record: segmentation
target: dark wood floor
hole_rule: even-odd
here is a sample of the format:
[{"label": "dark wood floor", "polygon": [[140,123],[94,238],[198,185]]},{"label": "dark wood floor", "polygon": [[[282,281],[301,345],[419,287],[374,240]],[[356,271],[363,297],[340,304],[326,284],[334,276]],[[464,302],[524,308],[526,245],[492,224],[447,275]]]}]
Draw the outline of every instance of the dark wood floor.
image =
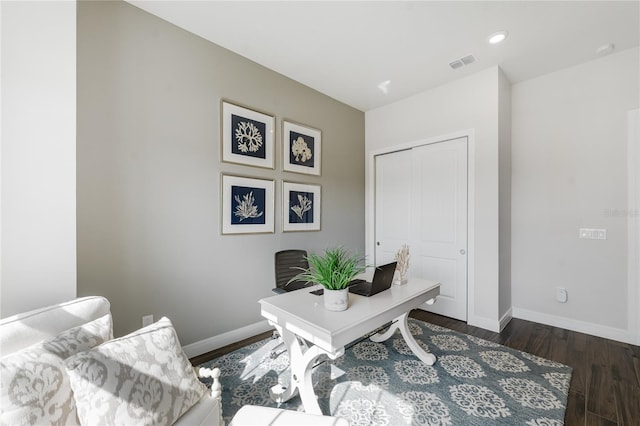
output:
[{"label": "dark wood floor", "polygon": [[[501,333],[495,333],[465,324],[466,323],[418,310],[411,312],[412,317],[498,343],[515,349],[524,351],[571,366],[573,370],[565,421],[565,425],[627,425],[640,426],[640,347],[518,319],[513,319]],[[268,332],[225,347],[192,359],[192,364],[197,365],[246,345],[270,336]]]}]

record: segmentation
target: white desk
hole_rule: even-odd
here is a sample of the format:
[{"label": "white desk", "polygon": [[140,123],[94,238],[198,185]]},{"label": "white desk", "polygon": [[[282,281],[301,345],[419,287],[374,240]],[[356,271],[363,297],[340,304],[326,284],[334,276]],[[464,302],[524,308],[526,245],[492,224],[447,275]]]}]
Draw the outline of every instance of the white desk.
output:
[{"label": "white desk", "polygon": [[[402,285],[392,285],[390,289],[370,297],[349,294],[349,308],[338,313],[324,309],[322,296],[317,296],[310,293],[322,286],[316,286],[266,298],[260,300],[261,314],[280,332],[288,351],[291,367],[291,378],[290,385],[287,389],[277,386],[271,389],[271,396],[278,402],[287,401],[299,392],[306,412],[316,414],[322,414],[313,390],[312,377],[312,368],[318,356],[325,354],[331,359],[335,359],[343,354],[345,346],[389,322],[395,321],[386,333],[370,336],[371,341],[380,342],[386,340],[399,329],[408,346],[419,359],[432,366],[435,361],[435,356],[426,352],[416,343],[407,326],[407,320],[410,310],[418,307],[424,303],[433,299],[440,293],[440,283],[419,279],[409,279],[409,283]],[[301,346],[297,337],[301,337],[312,345],[308,348]]]}]

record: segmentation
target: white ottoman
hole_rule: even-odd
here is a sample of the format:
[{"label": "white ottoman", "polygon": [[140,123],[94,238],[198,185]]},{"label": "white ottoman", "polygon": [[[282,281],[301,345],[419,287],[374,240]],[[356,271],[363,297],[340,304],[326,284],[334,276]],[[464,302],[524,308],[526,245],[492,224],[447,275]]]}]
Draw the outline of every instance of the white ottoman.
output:
[{"label": "white ottoman", "polygon": [[285,426],[349,426],[349,422],[345,419],[336,417],[307,414],[308,413],[265,407],[248,405],[241,408],[232,419],[229,426],[258,426],[262,425]]}]

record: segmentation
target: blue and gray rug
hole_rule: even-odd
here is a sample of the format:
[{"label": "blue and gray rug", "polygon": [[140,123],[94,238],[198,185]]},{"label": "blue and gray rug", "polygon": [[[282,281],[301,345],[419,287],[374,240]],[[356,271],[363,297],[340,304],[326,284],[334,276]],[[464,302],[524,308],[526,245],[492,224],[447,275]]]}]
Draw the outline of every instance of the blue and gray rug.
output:
[{"label": "blue and gray rug", "polygon": [[[571,367],[418,320],[409,319],[410,330],[420,345],[437,356],[436,365],[428,366],[418,360],[407,346],[399,332],[383,343],[374,343],[367,339],[348,349],[344,356],[334,361],[326,361],[316,368],[313,375],[314,388],[323,413],[346,418],[353,425],[563,425],[571,374]],[[269,389],[279,382],[285,385],[289,382],[288,356],[279,339],[266,339],[217,358],[202,366],[221,368],[223,412],[226,423],[244,405],[278,406],[269,396]],[[297,395],[280,406],[285,409],[304,410]],[[278,356],[272,359],[271,352],[275,347]]]}]

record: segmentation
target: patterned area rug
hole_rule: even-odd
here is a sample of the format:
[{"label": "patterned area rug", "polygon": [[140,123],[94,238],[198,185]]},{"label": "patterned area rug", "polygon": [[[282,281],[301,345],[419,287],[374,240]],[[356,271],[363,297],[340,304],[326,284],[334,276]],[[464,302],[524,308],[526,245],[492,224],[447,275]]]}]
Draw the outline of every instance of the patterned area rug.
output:
[{"label": "patterned area rug", "polygon": [[[367,339],[348,349],[344,356],[334,361],[327,360],[315,368],[313,375],[314,388],[323,413],[346,418],[353,425],[563,425],[571,374],[571,367],[415,319],[409,319],[410,330],[420,345],[438,357],[434,366],[427,366],[416,358],[407,346],[399,332],[383,343],[376,343]],[[279,382],[286,385],[289,381],[288,356],[279,339],[265,339],[213,360],[203,365],[221,368],[223,412],[226,422],[244,405],[278,406],[269,398],[269,389]],[[280,407],[293,410],[304,410],[297,395]],[[271,352],[275,347],[278,356],[272,359]]]}]

